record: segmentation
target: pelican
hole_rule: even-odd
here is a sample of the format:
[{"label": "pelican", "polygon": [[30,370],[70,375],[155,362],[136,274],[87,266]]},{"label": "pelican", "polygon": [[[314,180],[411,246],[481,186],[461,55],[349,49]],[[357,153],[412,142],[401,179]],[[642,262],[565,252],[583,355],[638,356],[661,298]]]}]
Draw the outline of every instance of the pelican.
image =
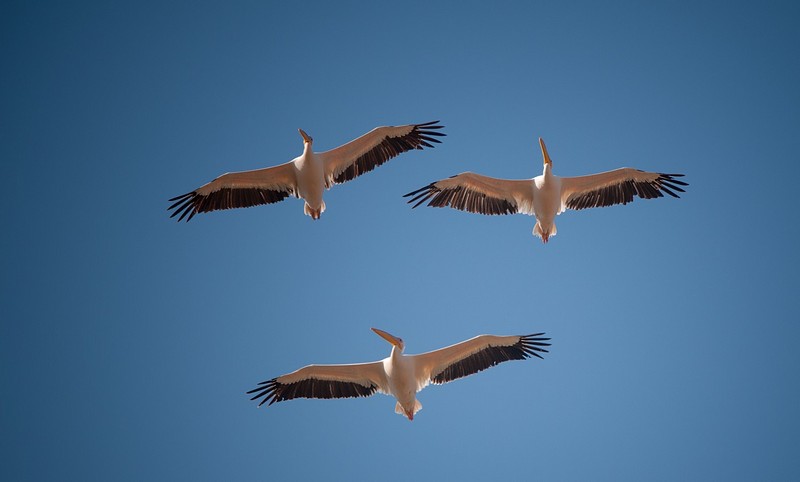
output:
[{"label": "pelican", "polygon": [[195,214],[218,210],[248,207],[279,202],[291,195],[304,200],[304,213],[316,221],[327,208],[323,199],[323,189],[349,181],[369,171],[404,152],[425,147],[435,147],[430,143],[441,143],[436,137],[446,135],[436,130],[445,127],[434,121],[421,124],[378,127],[360,137],[337,148],[316,154],[312,149],[313,139],[304,130],[298,129],[304,144],[303,153],[292,161],[272,167],[248,171],[227,173],[192,191],[168,200],[174,203],[167,210],[175,210],[170,217],[180,214],[178,222],[186,218],[187,223]]},{"label": "pelican", "polygon": [[298,398],[318,398],[322,399],[360,397],[370,396],[378,392],[392,396],[397,400],[395,412],[411,420],[422,407],[415,394],[431,383],[443,384],[475,373],[509,360],[521,360],[534,356],[542,358],[538,353],[547,353],[548,338],[542,338],[543,333],[520,336],[481,335],[445,348],[417,355],[403,355],[405,346],[402,339],[373,327],[374,332],[393,345],[390,356],[380,361],[369,363],[337,365],[310,365],[288,374],[259,383],[257,388],[246,392],[254,395],[251,400],[261,399],[258,406]]},{"label": "pelican", "polygon": [[673,191],[686,192],[680,187],[689,185],[677,178],[684,175],[647,172],[631,168],[622,168],[597,174],[577,177],[559,177],[552,174],[552,163],[543,139],[539,138],[544,165],[542,174],[532,179],[518,180],[499,179],[468,172],[435,182],[403,196],[412,198],[407,202],[415,208],[429,199],[428,206],[437,207],[449,206],[453,208],[474,213],[497,215],[521,213],[535,216],[537,221],[533,230],[533,235],[541,238],[544,244],[558,232],[553,218],[567,208],[578,210],[632,202],[635,195],[644,199],[662,197],[664,192],[675,198],[680,196]]}]

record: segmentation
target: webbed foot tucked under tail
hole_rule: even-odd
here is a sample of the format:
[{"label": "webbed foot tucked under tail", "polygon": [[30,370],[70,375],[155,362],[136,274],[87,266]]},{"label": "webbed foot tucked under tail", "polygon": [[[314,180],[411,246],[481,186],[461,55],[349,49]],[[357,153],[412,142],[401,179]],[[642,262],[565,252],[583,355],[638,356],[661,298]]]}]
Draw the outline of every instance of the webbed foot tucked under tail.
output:
[{"label": "webbed foot tucked under tail", "polygon": [[316,220],[320,218],[321,214],[325,211],[326,207],[324,200],[318,209],[311,208],[307,202],[304,206],[304,213],[309,216]]},{"label": "webbed foot tucked under tail", "polygon": [[419,400],[415,400],[413,411],[410,413],[405,410],[399,402],[396,403],[395,409],[395,413],[402,415],[406,417],[412,422],[415,414],[422,409],[422,405]]},{"label": "webbed foot tucked under tail", "polygon": [[545,244],[549,241],[549,237],[557,235],[557,230],[555,224],[552,224],[549,230],[545,231],[542,227],[538,220],[532,232],[533,235],[542,239],[543,244]]}]

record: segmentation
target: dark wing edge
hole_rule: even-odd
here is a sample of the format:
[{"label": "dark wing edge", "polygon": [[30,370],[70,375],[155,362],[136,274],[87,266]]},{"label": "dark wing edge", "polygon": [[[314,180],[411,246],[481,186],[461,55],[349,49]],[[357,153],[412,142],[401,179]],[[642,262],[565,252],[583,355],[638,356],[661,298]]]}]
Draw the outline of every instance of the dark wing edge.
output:
[{"label": "dark wing edge", "polygon": [[529,335],[521,336],[517,343],[507,346],[488,346],[479,351],[451,364],[439,373],[431,376],[431,382],[435,384],[441,384],[474,374],[503,362],[513,360],[522,360],[534,356],[542,359],[541,353],[550,353],[545,347],[550,346],[549,339],[541,336],[546,333],[537,333]]},{"label": "dark wing edge", "polygon": [[201,195],[194,191],[169,199],[169,203],[175,201],[167,210],[175,210],[169,218],[179,215],[178,222],[186,218],[186,222],[192,219],[195,214],[220,210],[249,207],[279,202],[293,194],[293,190],[274,190],[259,188],[223,188],[205,195]]},{"label": "dark wing edge", "polygon": [[566,206],[571,209],[578,210],[597,207],[604,207],[619,204],[624,205],[633,201],[635,196],[645,199],[663,197],[662,191],[675,198],[681,197],[675,191],[682,193],[686,192],[679,186],[688,186],[686,182],[676,179],[684,174],[671,174],[659,173],[657,178],[650,181],[639,181],[631,179],[590,191],[572,195],[566,201]]},{"label": "dark wing edge", "polygon": [[369,172],[402,153],[412,150],[421,150],[425,147],[432,148],[436,147],[432,143],[442,143],[438,138],[447,135],[436,130],[444,127],[438,120],[420,124],[414,124],[412,130],[408,134],[397,137],[386,136],[380,143],[359,157],[340,173],[333,176],[334,183],[339,184],[349,181],[365,173]]},{"label": "dark wing edge", "polygon": [[[406,204],[416,203],[411,208],[415,208],[429,200],[427,206],[434,207],[449,207],[467,212],[490,215],[505,215],[518,213],[518,208],[516,204],[504,199],[493,197],[481,192],[470,189],[462,185],[458,185],[451,187],[441,188],[436,185],[438,181],[402,196],[411,198]],[[451,176],[451,179],[458,176]]]},{"label": "dark wing edge", "polygon": [[367,386],[358,383],[310,378],[287,384],[280,383],[274,378],[260,383],[258,387],[247,392],[248,395],[255,394],[250,400],[255,400],[263,398],[257,406],[261,407],[267,401],[269,406],[276,402],[300,398],[313,398],[322,399],[368,397],[377,392],[378,386],[374,383]]}]

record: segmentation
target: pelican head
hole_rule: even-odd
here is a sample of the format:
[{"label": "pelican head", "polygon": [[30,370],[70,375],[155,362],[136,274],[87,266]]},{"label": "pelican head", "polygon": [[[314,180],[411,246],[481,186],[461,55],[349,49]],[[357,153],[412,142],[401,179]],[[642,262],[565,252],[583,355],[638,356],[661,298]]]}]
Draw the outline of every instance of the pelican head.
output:
[{"label": "pelican head", "polygon": [[313,138],[309,136],[306,132],[301,129],[298,129],[298,130],[304,141],[304,143],[312,144],[313,142]]},{"label": "pelican head", "polygon": [[375,328],[371,328],[373,332],[380,336],[390,343],[395,347],[402,353],[404,349],[404,343],[402,339],[394,336],[382,330]]},{"label": "pelican head", "polygon": [[548,153],[544,142],[542,138],[540,136],[539,140],[539,144],[542,152],[544,165],[550,165],[552,168],[552,162]]}]

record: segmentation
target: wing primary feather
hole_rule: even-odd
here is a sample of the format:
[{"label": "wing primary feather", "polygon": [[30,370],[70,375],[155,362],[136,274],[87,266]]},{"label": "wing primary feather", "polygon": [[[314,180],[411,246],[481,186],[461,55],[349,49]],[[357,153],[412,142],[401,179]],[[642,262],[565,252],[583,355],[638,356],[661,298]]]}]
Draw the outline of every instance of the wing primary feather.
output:
[{"label": "wing primary feather", "polygon": [[166,210],[170,210],[172,209],[176,206],[182,203],[186,198],[191,197],[194,193],[194,191],[178,196],[174,197],[168,200],[168,202],[177,201],[172,205]]},{"label": "wing primary feather", "polygon": [[428,206],[435,207],[450,207],[468,212],[492,215],[502,215],[518,213],[517,205],[505,199],[493,197],[482,192],[476,191],[462,185],[458,185],[442,189],[434,182],[424,187],[406,194],[402,197],[411,197],[406,204],[413,204],[412,209],[428,201]]},{"label": "wing primary feather", "polygon": [[249,400],[256,400],[263,397],[263,398],[258,405],[259,408],[265,403],[269,401],[269,405],[275,402],[277,398],[276,393],[278,384],[275,378],[260,383],[258,388],[248,391],[247,394],[256,394]]},{"label": "wing primary feather", "polygon": [[187,205],[191,205],[191,196],[194,194],[191,192],[179,197],[173,198],[168,201],[178,200],[167,209],[170,210],[175,209],[177,206],[178,209],[172,213],[170,217],[174,217],[183,211]]},{"label": "wing primary feather", "polygon": [[195,191],[170,199],[169,201],[177,201],[167,209],[174,210],[170,217],[179,215],[178,222],[186,218],[186,223],[199,213],[238,208],[242,208],[274,203],[281,201],[292,194],[291,190],[257,188],[222,188],[202,196]]},{"label": "wing primary feather", "polygon": [[[419,193],[429,190],[435,183],[430,183],[430,184],[421,188],[403,195],[403,197],[407,197],[414,196]],[[414,201],[412,200],[407,202],[410,203]]]},{"label": "wing primary feather", "polygon": [[665,192],[671,196],[675,198],[679,198],[681,196],[679,196],[666,187],[666,185],[662,184],[660,187],[661,190]]},{"label": "wing primary feather", "polygon": [[259,407],[266,403],[270,405],[277,402],[299,398],[312,398],[321,399],[367,397],[372,395],[379,389],[374,383],[367,386],[357,383],[332,380],[323,380],[315,378],[309,378],[286,384],[279,382],[276,378],[259,383],[257,387],[247,392],[248,395],[254,394],[250,400],[263,399],[258,403]]},{"label": "wing primary feather", "polygon": [[679,186],[688,186],[686,182],[674,178],[683,176],[683,174],[669,174],[659,173],[655,179],[647,180],[626,179],[588,191],[572,195],[565,202],[566,206],[575,210],[598,207],[604,207],[619,204],[625,205],[633,201],[636,196],[644,199],[650,199],[662,197],[666,194],[675,198],[681,198],[676,192],[686,192]]},{"label": "wing primary feather", "polygon": [[422,204],[433,196],[438,191],[434,190],[431,190],[423,194],[421,194],[416,198],[413,199],[408,203],[416,201],[419,199],[419,201],[415,203],[412,207],[413,210],[415,208]]},{"label": "wing primary feather", "polygon": [[412,209],[417,207],[439,191],[434,182],[429,184],[426,186],[406,194],[402,197],[407,197],[414,196],[406,202],[409,204],[415,203],[412,207]]},{"label": "wing primary feather", "polygon": [[660,176],[663,176],[670,179],[671,181],[684,186],[688,186],[688,183],[685,182],[680,180],[672,179],[678,177],[682,177],[686,176],[683,174],[669,173],[671,174],[663,173],[659,173]]},{"label": "wing primary feather", "polygon": [[429,129],[439,129],[445,127],[442,125],[436,125],[441,121],[437,120],[434,120],[436,121],[432,121],[425,123],[417,124],[418,127],[425,127]]},{"label": "wing primary feather", "polygon": [[186,222],[188,222],[197,214],[197,210],[189,209],[186,210],[191,212],[190,213],[186,220]]},{"label": "wing primary feather", "polygon": [[536,352],[549,353],[549,351],[542,347],[551,346],[551,343],[545,343],[551,339],[540,337],[546,333],[537,333],[530,335],[522,336],[520,340],[520,344],[528,355],[532,355],[542,359],[542,356]]},{"label": "wing primary feather", "polygon": [[447,135],[436,130],[445,127],[438,124],[439,120],[420,124],[414,124],[410,132],[404,135],[396,137],[385,136],[379,143],[366,152],[362,154],[341,171],[332,175],[333,182],[338,184],[346,182],[370,171],[402,153],[413,150],[420,150],[426,147],[433,148],[435,143],[442,143],[436,138]]},{"label": "wing primary feather", "polygon": [[549,339],[541,336],[545,333],[537,333],[529,335],[520,336],[516,344],[502,346],[490,345],[451,364],[436,374],[432,374],[431,381],[435,384],[441,384],[479,372],[503,362],[513,360],[521,360],[533,357],[543,358],[539,353],[550,353],[545,347],[550,346]]}]

